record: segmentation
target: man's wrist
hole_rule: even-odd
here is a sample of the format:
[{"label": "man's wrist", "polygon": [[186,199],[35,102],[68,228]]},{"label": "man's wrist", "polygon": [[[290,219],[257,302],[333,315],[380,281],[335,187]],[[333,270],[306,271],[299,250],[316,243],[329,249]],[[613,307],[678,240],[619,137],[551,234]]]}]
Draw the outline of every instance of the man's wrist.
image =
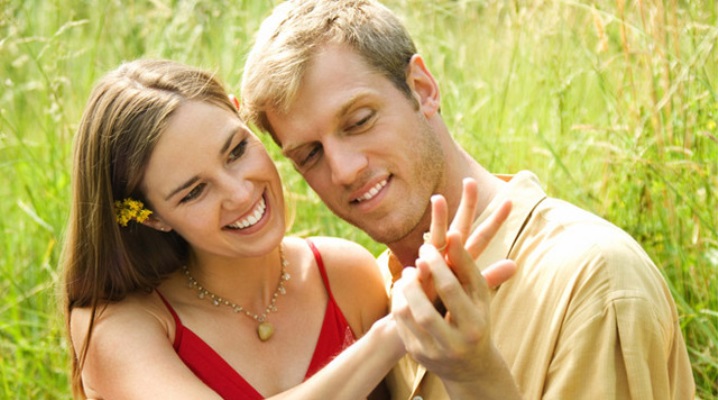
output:
[{"label": "man's wrist", "polygon": [[495,347],[491,346],[492,350],[491,355],[481,366],[475,375],[468,379],[461,379],[441,378],[450,399],[454,400],[473,399],[479,398],[488,400],[492,399],[503,400],[517,400],[522,398],[521,394],[511,373],[503,358]]}]

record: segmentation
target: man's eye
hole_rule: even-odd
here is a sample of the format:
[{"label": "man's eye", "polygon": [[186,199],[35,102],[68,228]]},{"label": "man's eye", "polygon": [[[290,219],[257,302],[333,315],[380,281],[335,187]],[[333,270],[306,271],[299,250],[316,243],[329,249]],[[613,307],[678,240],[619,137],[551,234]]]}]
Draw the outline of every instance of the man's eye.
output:
[{"label": "man's eye", "polygon": [[372,118],[374,114],[372,113],[370,113],[354,124],[354,126],[359,127],[363,126],[364,125]]},{"label": "man's eye", "polygon": [[349,127],[349,130],[358,129],[360,129],[368,125],[375,115],[375,111],[368,111],[366,112],[361,114],[356,122],[351,123]]},{"label": "man's eye", "polygon": [[200,184],[196,186],[189,192],[189,193],[180,200],[180,203],[185,203],[199,197],[204,189],[204,184]]},{"label": "man's eye", "polygon": [[316,159],[321,155],[322,149],[322,145],[318,145],[311,148],[311,149],[304,157],[299,160],[298,165],[299,167],[304,168],[308,166]]},{"label": "man's eye", "polygon": [[234,149],[233,148],[229,154],[229,162],[234,161],[238,159],[245,153],[247,145],[247,140],[245,137]]}]

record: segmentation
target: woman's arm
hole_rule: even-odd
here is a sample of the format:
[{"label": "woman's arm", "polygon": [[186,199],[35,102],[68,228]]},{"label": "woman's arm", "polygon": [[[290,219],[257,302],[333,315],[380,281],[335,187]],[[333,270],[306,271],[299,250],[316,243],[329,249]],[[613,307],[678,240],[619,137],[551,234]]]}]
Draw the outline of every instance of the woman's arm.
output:
[{"label": "woman's arm", "polygon": [[403,344],[396,331],[393,319],[388,316],[375,322],[366,334],[304,383],[290,390],[269,398],[273,400],[326,399],[332,398],[341,399],[357,399],[366,398],[405,353]]}]

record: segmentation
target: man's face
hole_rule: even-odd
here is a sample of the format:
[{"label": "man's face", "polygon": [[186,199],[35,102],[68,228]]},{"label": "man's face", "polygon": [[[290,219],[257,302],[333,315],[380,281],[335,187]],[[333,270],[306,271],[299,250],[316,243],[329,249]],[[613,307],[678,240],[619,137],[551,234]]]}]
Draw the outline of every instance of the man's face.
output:
[{"label": "man's face", "polygon": [[[396,242],[428,221],[430,198],[440,184],[444,168],[444,155],[439,142],[421,107],[410,99],[386,78],[368,66],[358,54],[344,46],[328,45],[316,53],[306,72],[295,101],[286,113],[268,110],[267,117],[285,156],[292,160],[296,168],[326,204],[335,214],[368,233],[374,240],[388,244]],[[421,103],[421,94],[414,92],[414,97]]]}]

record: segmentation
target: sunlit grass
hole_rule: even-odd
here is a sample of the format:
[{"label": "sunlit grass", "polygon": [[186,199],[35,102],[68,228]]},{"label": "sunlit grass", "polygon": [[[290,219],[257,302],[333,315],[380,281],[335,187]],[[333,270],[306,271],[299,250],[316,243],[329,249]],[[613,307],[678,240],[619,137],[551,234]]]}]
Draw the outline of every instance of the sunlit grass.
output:
[{"label": "sunlit grass", "polygon": [[[536,171],[550,194],[576,203],[620,225],[640,241],[660,267],[676,299],[701,399],[718,398],[718,230],[716,214],[718,186],[718,51],[718,6],[713,2],[586,2],[564,1],[393,0],[387,3],[404,18],[442,89],[442,112],[455,137],[483,164],[497,172]],[[69,202],[69,152],[72,136],[93,82],[122,61],[142,57],[164,57],[215,70],[230,87],[238,88],[243,60],[252,35],[272,5],[270,1],[158,1],[0,0],[0,176],[0,297],[0,398],[68,398],[66,345],[57,301],[58,255]],[[279,163],[286,186],[298,209],[293,231],[302,234],[327,234],[355,239],[377,253],[382,249],[361,233],[332,216],[267,140],[268,147]]]}]

